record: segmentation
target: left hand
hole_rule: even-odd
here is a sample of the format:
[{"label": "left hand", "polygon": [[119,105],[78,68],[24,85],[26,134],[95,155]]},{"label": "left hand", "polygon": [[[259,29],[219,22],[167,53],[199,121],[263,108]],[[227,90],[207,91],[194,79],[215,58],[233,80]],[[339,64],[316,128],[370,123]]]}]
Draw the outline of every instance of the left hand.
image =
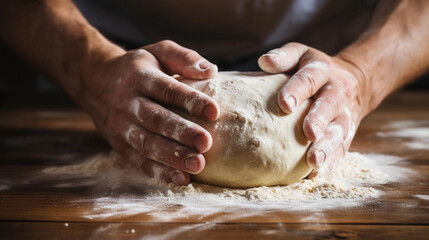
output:
[{"label": "left hand", "polygon": [[342,159],[350,146],[358,125],[366,113],[365,104],[369,100],[365,98],[363,85],[364,75],[356,65],[337,56],[332,57],[322,52],[299,43],[288,43],[280,48],[272,50],[260,57],[258,62],[261,69],[269,73],[294,73],[290,79],[279,92],[278,103],[281,109],[289,114],[307,99],[313,98],[314,102],[304,120],[303,131],[309,141],[313,142],[307,153],[307,163],[316,170],[309,176],[322,175],[332,172],[337,160]]}]

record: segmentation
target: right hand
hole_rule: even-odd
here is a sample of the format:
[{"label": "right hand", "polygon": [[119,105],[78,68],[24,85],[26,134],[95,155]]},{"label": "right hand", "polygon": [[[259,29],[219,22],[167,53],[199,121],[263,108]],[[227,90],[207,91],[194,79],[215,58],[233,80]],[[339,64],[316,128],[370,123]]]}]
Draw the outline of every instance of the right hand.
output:
[{"label": "right hand", "polygon": [[163,106],[172,106],[180,108],[199,118],[210,121],[216,120],[220,113],[219,106],[212,98],[176,80],[170,75],[177,74],[189,79],[207,79],[213,77],[217,72],[217,67],[206,60],[194,51],[184,48],[173,42],[166,40],[135,50],[127,52],[104,63],[100,64],[84,82],[81,105],[89,112],[98,130],[102,135],[120,155],[134,163],[137,167],[150,176],[168,182],[172,182],[182,185],[189,183],[190,179],[189,173],[195,174],[201,172],[205,165],[205,160],[202,154],[210,149],[212,142],[211,135],[202,127],[177,115]]}]

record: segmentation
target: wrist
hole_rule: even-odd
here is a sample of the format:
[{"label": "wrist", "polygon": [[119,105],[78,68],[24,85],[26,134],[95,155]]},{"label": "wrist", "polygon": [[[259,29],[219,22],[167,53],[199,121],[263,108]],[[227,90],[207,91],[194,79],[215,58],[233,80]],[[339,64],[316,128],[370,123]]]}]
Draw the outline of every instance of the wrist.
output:
[{"label": "wrist", "polygon": [[85,106],[89,96],[87,95],[93,95],[101,83],[98,82],[103,80],[97,77],[98,73],[105,71],[107,65],[114,59],[125,54],[127,52],[117,45],[108,40],[95,29],[91,27],[89,35],[90,40],[85,41],[85,47],[77,68],[77,72],[75,81],[77,82],[76,91],[73,95],[76,95],[75,99],[82,107],[86,108]]}]

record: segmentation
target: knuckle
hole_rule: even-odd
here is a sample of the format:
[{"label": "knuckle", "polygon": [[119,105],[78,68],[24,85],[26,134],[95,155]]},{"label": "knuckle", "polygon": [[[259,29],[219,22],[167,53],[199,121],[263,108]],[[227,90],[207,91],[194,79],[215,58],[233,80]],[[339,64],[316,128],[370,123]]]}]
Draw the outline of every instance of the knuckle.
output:
[{"label": "knuckle", "polygon": [[285,43],[284,47],[293,48],[297,48],[303,46],[303,44],[296,42],[290,42],[286,44]]},{"label": "knuckle", "polygon": [[334,60],[330,56],[323,52],[318,50],[313,50],[318,52],[315,54],[317,54],[319,59],[318,61],[326,65],[328,68],[325,69],[328,70],[329,70],[335,67],[334,62]]},{"label": "knuckle", "polygon": [[209,104],[210,104],[210,99],[208,99],[205,95],[200,93],[196,91],[189,91],[184,98],[183,105],[183,106],[189,113],[194,114],[200,114],[203,110],[203,108]]},{"label": "knuckle", "polygon": [[325,104],[331,107],[331,109],[338,109],[339,105],[338,107],[338,102],[334,99],[330,97],[323,97],[325,98],[321,99],[324,103]]},{"label": "knuckle", "polygon": [[186,50],[183,54],[185,58],[186,59],[192,62],[196,62],[195,63],[199,60],[199,55],[196,51],[192,50],[188,50],[190,49]]},{"label": "knuckle", "polygon": [[297,73],[298,76],[297,76],[300,80],[303,86],[306,86],[310,94],[308,95],[312,95],[316,92],[317,88],[317,84],[315,79],[310,73],[306,72],[302,71],[304,72]]},{"label": "knuckle", "polygon": [[139,142],[140,150],[141,154],[146,157],[149,158],[153,155],[153,150],[151,146],[154,140],[153,141],[153,136],[154,135],[141,133],[139,137],[140,144]]},{"label": "knuckle", "polygon": [[186,136],[193,135],[192,133],[195,131],[192,125],[187,123],[183,119],[177,118],[170,118],[172,119],[170,128],[166,128],[170,131],[166,132],[167,133],[171,139],[173,139],[179,142],[185,141],[186,137]]},{"label": "knuckle", "polygon": [[343,134],[343,135],[344,140],[347,136],[348,130],[348,126],[347,121],[338,121],[337,124],[341,127]]},{"label": "knuckle", "polygon": [[154,126],[155,130],[159,126],[163,119],[161,115],[161,110],[157,109],[151,109],[145,113],[143,118],[142,119],[145,125],[150,125]]},{"label": "knuckle", "polygon": [[322,118],[318,112],[312,112],[310,113],[309,113],[304,122],[305,123],[309,126],[313,126],[313,125],[317,124],[321,127],[324,127],[320,125],[324,125],[324,121],[321,121],[321,117]]},{"label": "knuckle", "polygon": [[153,122],[157,120],[159,112],[159,110],[154,109],[150,109],[150,110],[146,112],[145,116],[145,120],[149,122]]},{"label": "knuckle", "polygon": [[328,68],[327,69],[328,71],[333,69],[334,67],[334,63],[333,59],[329,56],[322,52],[322,53],[324,56],[322,62],[326,64]]},{"label": "knuckle", "polygon": [[161,92],[162,99],[166,99],[164,100],[168,102],[166,103],[176,103],[178,99],[179,95],[177,92],[177,90],[178,90],[175,82],[169,81],[163,85]]},{"label": "knuckle", "polygon": [[334,61],[330,56],[326,55],[326,57],[325,62],[328,67],[329,71],[330,74],[334,72],[337,67],[336,66]]},{"label": "knuckle", "polygon": [[322,62],[327,65],[324,66],[327,66],[323,69],[322,73],[323,72],[325,76],[328,80],[329,81],[333,75],[335,70],[334,71],[335,67],[333,60],[328,56],[326,56],[326,60],[325,58]]},{"label": "knuckle", "polygon": [[142,76],[141,72],[135,71],[131,71],[122,79],[121,84],[122,85],[128,88],[133,87],[135,87],[140,79],[142,78]]},{"label": "knuckle", "polygon": [[175,47],[177,44],[174,42],[170,40],[162,40],[161,42],[160,40],[157,44],[163,47],[168,48]]},{"label": "knuckle", "polygon": [[347,137],[348,133],[347,135],[348,130],[347,132],[348,127],[346,123],[344,121],[338,120],[336,122],[335,120],[335,125],[337,125],[341,130],[336,134],[342,134],[342,136],[341,136],[343,141],[344,143],[344,141]]},{"label": "knuckle", "polygon": [[149,54],[149,53],[146,49],[141,48],[131,51],[132,54],[130,55],[134,58],[138,58],[145,55]]},{"label": "knuckle", "polygon": [[313,120],[312,121],[316,119],[321,120],[325,117],[322,115],[326,113],[323,110],[324,106],[323,102],[323,98],[319,99],[316,99],[313,104],[313,105],[310,110],[308,114],[307,118],[309,118],[309,120]]}]

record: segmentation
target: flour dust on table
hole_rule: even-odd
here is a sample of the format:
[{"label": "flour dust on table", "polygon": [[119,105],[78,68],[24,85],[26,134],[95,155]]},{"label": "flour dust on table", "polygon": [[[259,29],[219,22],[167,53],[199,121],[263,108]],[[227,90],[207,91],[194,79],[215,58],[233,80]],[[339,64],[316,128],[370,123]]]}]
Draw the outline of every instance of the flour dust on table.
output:
[{"label": "flour dust on table", "polygon": [[163,183],[148,177],[114,152],[107,154],[100,154],[87,159],[81,163],[67,166],[51,167],[44,169],[42,173],[45,177],[51,177],[60,183],[55,187],[61,188],[85,186],[90,189],[93,199],[83,200],[93,202],[93,210],[83,213],[83,217],[91,219],[119,218],[141,214],[146,214],[160,221],[193,217],[207,218],[219,216],[219,213],[228,213],[221,220],[228,220],[266,213],[266,211],[321,211],[349,207],[358,207],[383,195],[382,191],[378,190],[376,186],[399,180],[404,175],[399,167],[394,166],[395,161],[401,160],[381,155],[371,155],[371,159],[359,153],[348,153],[344,160],[340,162],[332,175],[310,179],[304,179],[296,183],[287,186],[257,187],[245,189],[219,187],[193,182],[185,186]]},{"label": "flour dust on table", "polygon": [[410,149],[421,150],[429,150],[429,120],[425,120],[409,121],[393,121],[385,125],[382,130],[376,133],[377,137],[388,138],[394,138],[398,139],[403,142],[403,146]]}]

